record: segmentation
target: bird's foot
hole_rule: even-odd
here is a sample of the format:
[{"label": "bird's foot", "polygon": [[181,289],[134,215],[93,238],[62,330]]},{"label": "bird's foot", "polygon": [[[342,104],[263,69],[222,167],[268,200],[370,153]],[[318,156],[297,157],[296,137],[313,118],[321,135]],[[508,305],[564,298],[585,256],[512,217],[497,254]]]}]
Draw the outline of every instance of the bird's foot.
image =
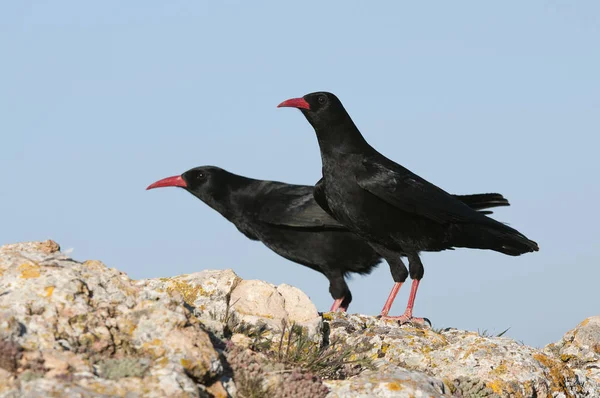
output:
[{"label": "bird's foot", "polygon": [[330,312],[336,312],[340,311],[340,312],[344,313],[347,311],[347,307],[348,306],[344,305],[344,298],[340,298],[335,300],[330,310]]},{"label": "bird's foot", "polygon": [[433,326],[428,318],[418,318],[411,315],[404,314],[400,316],[396,316],[380,315],[379,318],[383,320],[392,320],[398,322],[399,325],[407,324],[411,324],[420,326],[424,326],[428,325],[429,327]]}]

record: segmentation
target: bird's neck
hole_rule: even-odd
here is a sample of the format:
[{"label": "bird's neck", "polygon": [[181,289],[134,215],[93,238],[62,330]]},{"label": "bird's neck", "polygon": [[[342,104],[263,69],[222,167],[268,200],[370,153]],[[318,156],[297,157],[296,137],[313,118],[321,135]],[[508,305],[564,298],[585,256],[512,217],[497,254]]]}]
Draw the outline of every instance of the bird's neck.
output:
[{"label": "bird's neck", "polygon": [[347,154],[365,153],[371,149],[370,145],[366,141],[348,114],[344,119],[333,125],[314,126],[318,141],[321,151],[322,157],[328,157]]},{"label": "bird's neck", "polygon": [[249,186],[253,184],[255,180],[240,176],[235,176],[234,178],[230,178],[227,184],[220,185],[211,190],[210,195],[200,198],[209,206],[231,222],[234,222],[242,216],[246,203],[244,199]]}]

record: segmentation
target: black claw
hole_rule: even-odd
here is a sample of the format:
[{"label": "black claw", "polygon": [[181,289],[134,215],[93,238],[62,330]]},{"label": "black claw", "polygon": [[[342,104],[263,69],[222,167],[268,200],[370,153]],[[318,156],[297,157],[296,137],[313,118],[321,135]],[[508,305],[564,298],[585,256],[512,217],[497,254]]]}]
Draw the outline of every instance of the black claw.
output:
[{"label": "black claw", "polygon": [[432,326],[432,325],[431,321],[427,318],[423,318],[425,322],[426,322],[428,323],[431,328]]}]

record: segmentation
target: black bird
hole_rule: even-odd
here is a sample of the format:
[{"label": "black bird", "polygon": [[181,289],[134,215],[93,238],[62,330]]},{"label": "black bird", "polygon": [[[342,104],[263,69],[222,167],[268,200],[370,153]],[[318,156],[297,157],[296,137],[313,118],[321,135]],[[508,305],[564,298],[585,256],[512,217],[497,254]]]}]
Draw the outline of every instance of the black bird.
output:
[{"label": "black bird", "polygon": [[[412,314],[414,302],[419,284],[424,274],[424,268],[419,257],[420,251],[440,251],[457,247],[488,249],[515,256],[529,252],[538,251],[538,245],[517,231],[474,210],[458,198],[444,191],[379,153],[367,143],[337,97],[329,92],[316,92],[282,102],[278,107],[294,107],[300,110],[315,130],[321,152],[323,177],[316,186],[314,193],[316,201],[331,215],[350,230],[366,240],[388,261],[395,284],[381,312],[382,317],[397,319],[402,323],[412,321],[419,323],[425,322],[424,318],[414,318]],[[409,273],[400,256],[408,257],[412,287],[405,313],[398,317],[389,317],[388,313],[396,295]]]},{"label": "black bird", "polygon": [[[369,274],[381,260],[381,256],[364,240],[348,230],[324,211],[315,201],[313,194],[314,187],[253,179],[237,175],[214,166],[202,166],[187,171],[180,176],[165,178],[150,185],[147,189],[172,186],[183,188],[207,204],[231,222],[249,239],[259,240],[276,253],[287,259],[308,267],[324,274],[330,282],[329,290],[335,301],[330,311],[342,310],[346,311],[352,299],[351,293],[345,281],[345,276],[350,273]],[[501,194],[460,195],[456,197],[478,210],[494,207],[510,205]]]}]

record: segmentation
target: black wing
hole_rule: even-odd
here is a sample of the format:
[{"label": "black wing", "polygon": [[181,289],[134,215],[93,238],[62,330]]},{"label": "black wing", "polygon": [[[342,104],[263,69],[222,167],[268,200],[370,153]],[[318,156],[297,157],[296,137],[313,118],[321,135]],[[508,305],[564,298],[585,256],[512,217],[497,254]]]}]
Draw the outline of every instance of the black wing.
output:
[{"label": "black wing", "polygon": [[421,216],[441,224],[452,223],[486,223],[491,220],[471,208],[457,198],[425,180],[401,166],[385,158],[374,159],[370,157],[362,161],[362,168],[357,172],[356,177],[358,185],[375,196],[405,212]]},{"label": "black wing", "polygon": [[485,193],[483,194],[457,195],[452,195],[457,199],[458,199],[473,209],[478,211],[482,214],[488,215],[493,213],[492,211],[484,209],[505,206],[510,206],[510,202],[499,193]]},{"label": "black wing", "polygon": [[281,183],[270,183],[271,185],[265,188],[261,196],[260,204],[256,210],[255,215],[257,220],[270,224],[279,226],[296,228],[325,229],[346,229],[343,225],[339,223],[320,207],[313,196],[314,186],[293,185]]},{"label": "black wing", "polygon": [[313,192],[314,199],[321,208],[328,214],[333,218],[333,214],[327,202],[325,194],[325,188],[323,176],[315,185]]}]

